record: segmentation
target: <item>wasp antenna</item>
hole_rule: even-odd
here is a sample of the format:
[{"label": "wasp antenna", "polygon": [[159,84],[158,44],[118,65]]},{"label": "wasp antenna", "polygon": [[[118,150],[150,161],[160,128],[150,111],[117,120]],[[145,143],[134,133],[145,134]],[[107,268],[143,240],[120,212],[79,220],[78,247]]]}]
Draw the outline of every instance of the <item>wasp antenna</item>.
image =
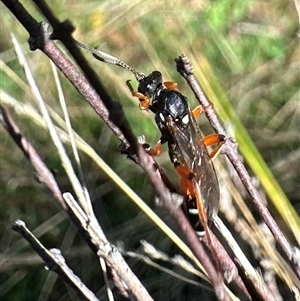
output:
[{"label": "wasp antenna", "polygon": [[130,71],[135,75],[136,79],[140,82],[145,76],[144,74],[139,72],[135,70],[125,63],[117,58],[109,54],[97,49],[93,48],[74,39],[74,43],[79,47],[84,49],[92,53],[95,58],[99,60],[104,62],[122,67],[122,68]]}]

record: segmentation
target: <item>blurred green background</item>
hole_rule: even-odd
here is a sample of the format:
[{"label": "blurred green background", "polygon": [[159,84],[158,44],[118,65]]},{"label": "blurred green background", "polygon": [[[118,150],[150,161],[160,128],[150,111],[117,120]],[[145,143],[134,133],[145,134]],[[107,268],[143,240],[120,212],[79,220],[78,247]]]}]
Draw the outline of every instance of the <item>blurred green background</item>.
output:
[{"label": "blurred green background", "polygon": [[[50,6],[61,21],[69,19],[76,28],[74,36],[77,40],[111,53],[139,71],[147,74],[154,70],[160,70],[166,80],[176,81],[180,91],[189,98],[193,108],[197,103],[187,85],[176,71],[174,59],[183,52],[192,59],[196,75],[214,106],[230,136],[234,136],[239,144],[247,165],[255,164],[256,153],[243,133],[242,124],[293,207],[299,212],[300,206],[299,95],[299,17],[293,1],[188,1],[123,1],[49,1]],[[67,300],[72,294],[66,286],[42,268],[41,262],[22,239],[10,229],[14,219],[22,218],[48,248],[57,247],[61,249],[76,272],[102,300],[106,300],[101,273],[93,263],[94,257],[76,233],[75,227],[71,224],[46,188],[35,180],[35,174],[30,164],[1,127],[0,187],[1,191],[1,252],[6,260],[2,265],[1,280],[1,294],[7,300]],[[137,250],[140,239],[145,239],[170,254],[176,254],[177,250],[130,201],[115,185],[86,155],[82,155],[81,160],[87,184],[100,223],[112,242],[122,241],[127,250]],[[58,114],[62,116],[52,73],[48,59],[40,51],[30,52],[27,42],[28,34],[6,7],[1,2],[1,72],[1,89],[22,104],[30,104],[38,110],[12,46],[10,33],[14,34],[22,45],[29,64],[46,103]],[[87,141],[118,175],[151,206],[155,208],[153,189],[139,168],[119,153],[118,140],[78,93],[70,83],[60,76],[73,127],[81,137]],[[159,137],[152,115],[138,110],[137,99],[131,97],[125,83],[127,79],[135,79],[129,72],[114,66],[102,64],[87,53],[88,58],[108,90],[121,105],[136,135],[144,134],[150,144],[154,144]],[[193,286],[184,284],[133,259],[130,266],[144,279],[144,283],[156,300],[199,300],[199,292]],[[71,187],[47,132],[25,115],[10,108],[12,115],[22,132],[32,143],[46,163],[54,172],[62,191],[70,191]],[[293,232],[284,221],[283,212],[286,207],[294,218],[298,218],[276,189],[278,205],[270,202],[270,208],[287,237],[295,244]],[[168,157],[165,153],[158,161],[171,178],[177,181]],[[45,21],[31,1],[24,1],[25,7],[40,21]],[[259,170],[261,164],[258,157],[257,168],[248,168],[251,174],[263,182],[265,175]],[[204,116],[197,120],[205,134],[213,132]]]}]

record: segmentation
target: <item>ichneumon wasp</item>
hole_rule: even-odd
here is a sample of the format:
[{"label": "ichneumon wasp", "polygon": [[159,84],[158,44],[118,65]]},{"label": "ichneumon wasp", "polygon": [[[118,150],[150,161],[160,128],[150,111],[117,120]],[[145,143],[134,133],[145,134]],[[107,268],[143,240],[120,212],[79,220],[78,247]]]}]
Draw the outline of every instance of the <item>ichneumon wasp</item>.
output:
[{"label": "ichneumon wasp", "polygon": [[[195,119],[198,116],[203,112],[199,105],[193,110],[191,110],[187,99],[183,94],[176,90],[177,83],[169,81],[163,81],[162,74],[158,71],[154,71],[147,76],[145,74],[138,72],[123,62],[113,56],[84,44],[75,41],[76,45],[93,53],[94,57],[101,61],[119,66],[132,72],[139,84],[136,92],[128,80],[126,83],[130,90],[131,94],[139,99],[141,109],[150,111],[155,114],[155,121],[161,133],[161,137],[154,148],[150,148],[143,138],[139,140],[150,155],[157,156],[161,154],[162,150],[162,144],[167,143],[168,145],[170,159],[178,173],[181,179],[181,184],[182,192],[187,198],[184,208],[192,225],[199,235],[203,234],[199,231],[204,229],[209,243],[211,244],[208,227],[208,222],[212,220],[218,209],[220,193],[219,192],[219,186],[216,174],[212,161],[214,157],[218,154],[225,139],[224,135],[213,134],[203,137]],[[217,147],[209,154],[207,146],[217,144]]]}]

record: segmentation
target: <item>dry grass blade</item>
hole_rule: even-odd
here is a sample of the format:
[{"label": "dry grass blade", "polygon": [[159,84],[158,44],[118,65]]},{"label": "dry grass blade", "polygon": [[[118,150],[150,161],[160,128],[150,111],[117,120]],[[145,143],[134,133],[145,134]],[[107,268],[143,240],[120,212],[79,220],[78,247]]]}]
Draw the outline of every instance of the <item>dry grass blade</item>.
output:
[{"label": "dry grass blade", "polygon": [[36,100],[49,130],[51,136],[59,154],[61,157],[63,166],[64,166],[68,174],[74,189],[81,204],[85,207],[85,197],[82,188],[78,179],[75,174],[70,161],[62,144],[56,132],[48,112],[44,103],[44,101],[30,71],[29,67],[27,63],[24,55],[19,44],[14,36],[12,36],[12,40],[21,65],[24,67],[25,73],[33,94]]},{"label": "dry grass blade", "polygon": [[85,208],[88,215],[91,219],[95,218],[93,211],[90,197],[86,186],[84,177],[77,148],[76,149],[76,144],[71,124],[63,92],[61,85],[55,65],[51,61],[51,66],[54,76],[60,102],[64,115],[65,119],[65,123],[66,123],[74,157],[76,162],[82,187],[85,197]]}]

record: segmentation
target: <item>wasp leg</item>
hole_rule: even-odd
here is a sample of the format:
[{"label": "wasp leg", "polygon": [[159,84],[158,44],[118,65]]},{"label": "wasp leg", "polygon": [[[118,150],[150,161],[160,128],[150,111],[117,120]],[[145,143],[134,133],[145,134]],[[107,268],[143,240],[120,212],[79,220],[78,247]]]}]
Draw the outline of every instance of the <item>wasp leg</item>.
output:
[{"label": "wasp leg", "polygon": [[138,137],[138,143],[142,145],[146,152],[151,156],[160,156],[163,150],[162,147],[161,143],[159,140],[157,143],[154,147],[149,147],[151,146],[147,143],[146,142],[144,135]]},{"label": "wasp leg", "polygon": [[192,180],[192,184],[194,192],[195,197],[196,199],[196,203],[198,211],[198,215],[201,223],[206,233],[208,233],[207,216],[206,211],[204,207],[204,203],[201,197],[200,189],[199,184],[196,180]]},{"label": "wasp leg", "polygon": [[[215,144],[219,144],[217,146],[210,154],[211,159],[214,160],[218,155],[220,153],[225,142],[225,136],[220,134],[213,134],[203,137],[203,142],[206,146],[210,146]],[[185,166],[180,164],[175,164],[175,168],[181,178],[189,182],[194,178],[194,174]],[[184,186],[190,187],[192,185],[190,184],[185,184],[184,182]]]},{"label": "wasp leg", "polygon": [[162,146],[160,142],[158,142],[155,146],[146,150],[147,152],[150,156],[160,156],[162,152],[163,151]]},{"label": "wasp leg", "polygon": [[195,107],[192,111],[192,113],[195,118],[202,114],[203,112],[203,111],[202,107],[199,105]]},{"label": "wasp leg", "polygon": [[177,165],[175,168],[181,178],[181,188],[184,194],[186,194],[190,199],[194,199],[196,202],[196,206],[198,211],[198,215],[200,222],[202,225],[207,237],[207,239],[210,245],[211,245],[211,238],[209,232],[207,221],[207,214],[205,209],[203,200],[202,200],[200,191],[199,184],[195,178],[194,179],[194,174],[188,170],[185,166],[181,165]]},{"label": "wasp leg", "polygon": [[225,136],[220,134],[213,134],[203,137],[203,143],[207,146],[218,144],[217,146],[210,154],[211,159],[214,160],[220,153],[224,145],[225,141]]},{"label": "wasp leg", "polygon": [[189,197],[192,198],[194,198],[194,191],[191,180],[194,178],[194,174],[190,171],[189,172],[188,168],[183,165],[179,164],[175,166],[175,168],[181,179],[180,184],[182,191],[185,194]]},{"label": "wasp leg", "polygon": [[170,90],[175,90],[177,86],[177,83],[175,82],[169,81],[165,81],[164,84],[165,87]]},{"label": "wasp leg", "polygon": [[206,235],[207,241],[212,253],[214,258],[217,262],[218,266],[220,266],[215,250],[213,249],[211,236],[209,230],[208,223],[207,214],[206,210],[204,206],[204,202],[201,196],[199,184],[195,178],[193,173],[188,170],[185,166],[181,165],[176,165],[176,169],[181,178],[181,188],[185,194],[189,197],[190,200],[195,200],[198,213],[198,217]]},{"label": "wasp leg", "polygon": [[[199,105],[193,109],[192,112],[192,113],[195,118],[197,117],[204,112],[204,111],[201,106],[202,105]],[[209,104],[208,108],[212,108],[214,107],[213,104],[214,103],[209,102]]]},{"label": "wasp leg", "polygon": [[218,272],[219,271],[221,271],[221,264],[217,254],[216,250],[213,245],[209,227],[208,228],[206,209],[205,211],[204,203],[201,196],[199,184],[196,180],[197,179],[193,179],[192,181],[198,212],[199,219],[204,229],[207,242],[208,245],[210,249],[212,256],[216,263]]},{"label": "wasp leg", "polygon": [[140,102],[140,109],[144,110],[148,110],[150,105],[150,99],[146,96],[143,94],[139,92],[134,90],[130,82],[130,80],[128,80],[127,79],[126,84],[130,91],[132,95],[133,96],[138,98]]}]

